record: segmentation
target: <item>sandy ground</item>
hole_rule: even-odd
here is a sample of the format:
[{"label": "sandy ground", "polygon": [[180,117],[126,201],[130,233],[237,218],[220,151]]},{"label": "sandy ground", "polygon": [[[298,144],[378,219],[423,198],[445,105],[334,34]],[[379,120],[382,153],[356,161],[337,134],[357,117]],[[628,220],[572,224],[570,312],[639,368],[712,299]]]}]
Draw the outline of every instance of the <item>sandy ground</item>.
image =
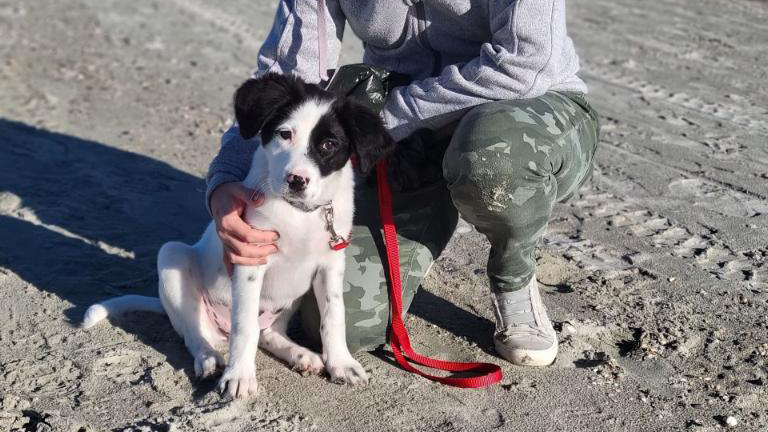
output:
[{"label": "sandy ground", "polygon": [[[168,239],[194,240],[207,220],[202,204],[203,175],[230,117],[230,98],[235,85],[247,76],[271,21],[273,2],[233,0],[218,5],[200,0],[36,0],[0,0],[0,430],[49,431],[413,430],[619,431],[718,430],[736,422],[734,430],[768,430],[768,86],[768,2],[659,0],[570,0],[569,25],[583,59],[583,73],[605,126],[594,179],[581,195],[557,208],[540,255],[539,279],[562,341],[561,354],[551,368],[527,369],[504,364],[504,383],[488,389],[468,391],[440,386],[401,371],[383,353],[357,355],[375,378],[366,388],[338,387],[319,377],[303,378],[264,354],[257,358],[262,394],[253,401],[226,403],[212,390],[215,382],[194,382],[191,359],[165,317],[137,313],[84,332],[75,327],[88,303],[119,293],[155,294],[154,254]],[[434,269],[417,298],[408,322],[419,351],[454,359],[494,361],[484,267],[487,246],[480,235],[464,225]],[[356,61],[361,49],[350,37],[343,61]]]}]

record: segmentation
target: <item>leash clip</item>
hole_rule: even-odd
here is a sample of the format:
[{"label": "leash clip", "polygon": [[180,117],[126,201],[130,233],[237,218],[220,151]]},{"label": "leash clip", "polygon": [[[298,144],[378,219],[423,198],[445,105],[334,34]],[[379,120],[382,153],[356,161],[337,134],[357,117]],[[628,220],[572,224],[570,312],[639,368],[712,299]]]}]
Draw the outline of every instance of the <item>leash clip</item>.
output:
[{"label": "leash clip", "polygon": [[341,250],[345,248],[349,245],[349,240],[337,234],[334,227],[333,223],[334,219],[334,213],[332,203],[329,203],[323,206],[323,217],[325,221],[326,225],[326,229],[329,233],[331,238],[329,242],[329,246],[332,250],[336,251]]}]

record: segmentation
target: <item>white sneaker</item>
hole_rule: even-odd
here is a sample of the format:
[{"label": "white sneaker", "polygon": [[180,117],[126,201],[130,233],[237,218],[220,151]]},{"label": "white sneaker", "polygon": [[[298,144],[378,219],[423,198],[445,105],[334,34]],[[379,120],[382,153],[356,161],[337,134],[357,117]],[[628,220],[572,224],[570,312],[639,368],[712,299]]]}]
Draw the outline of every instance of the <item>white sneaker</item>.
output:
[{"label": "white sneaker", "polygon": [[497,323],[494,338],[496,351],[500,356],[516,365],[527,366],[546,366],[552,364],[558,352],[558,343],[556,334],[548,317],[540,296],[535,275],[528,284],[518,291],[492,294],[492,299]]}]

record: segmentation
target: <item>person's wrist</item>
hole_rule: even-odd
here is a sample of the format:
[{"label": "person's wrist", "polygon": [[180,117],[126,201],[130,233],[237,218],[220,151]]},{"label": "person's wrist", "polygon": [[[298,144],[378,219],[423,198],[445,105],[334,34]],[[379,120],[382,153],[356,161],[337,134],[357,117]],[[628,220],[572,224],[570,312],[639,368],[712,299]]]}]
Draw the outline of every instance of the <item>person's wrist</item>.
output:
[{"label": "person's wrist", "polygon": [[235,182],[223,182],[213,187],[209,195],[210,200],[214,200],[212,199],[217,196],[226,189],[227,186]]},{"label": "person's wrist", "polygon": [[215,197],[217,197],[217,192],[221,192],[221,187],[227,183],[221,183],[212,188],[209,193],[208,196],[207,204],[209,211],[214,218],[217,216],[214,212],[214,203],[216,202]]},{"label": "person's wrist", "polygon": [[206,202],[207,208],[211,216],[214,216],[212,207],[213,201],[214,196],[222,191],[222,186],[238,182],[237,180],[231,179],[225,179],[220,177],[216,176],[211,177],[208,183],[207,197]]}]

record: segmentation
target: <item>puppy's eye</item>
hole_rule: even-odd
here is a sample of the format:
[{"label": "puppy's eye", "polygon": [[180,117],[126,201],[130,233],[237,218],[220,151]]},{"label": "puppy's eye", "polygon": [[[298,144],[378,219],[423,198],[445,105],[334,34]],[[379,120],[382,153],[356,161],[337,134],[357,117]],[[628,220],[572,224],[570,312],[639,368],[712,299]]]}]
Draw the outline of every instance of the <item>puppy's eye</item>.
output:
[{"label": "puppy's eye", "polygon": [[330,152],[335,150],[338,146],[338,142],[333,140],[325,140],[321,142],[321,149],[325,152]]},{"label": "puppy's eye", "polygon": [[288,130],[281,130],[277,132],[281,138],[285,140],[291,140],[292,136],[292,131]]}]

